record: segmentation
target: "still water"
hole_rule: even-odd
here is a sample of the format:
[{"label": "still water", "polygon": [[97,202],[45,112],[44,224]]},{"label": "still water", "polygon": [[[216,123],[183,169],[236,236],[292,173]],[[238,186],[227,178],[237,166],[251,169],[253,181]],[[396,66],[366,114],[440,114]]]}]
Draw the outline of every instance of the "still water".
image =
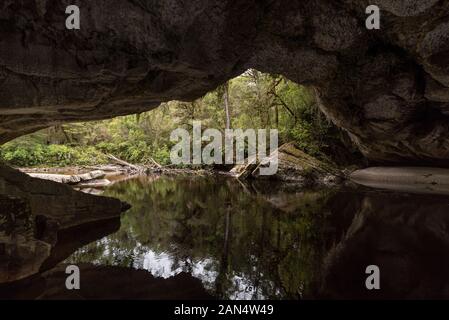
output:
[{"label": "still water", "polygon": [[[184,298],[252,299],[381,298],[449,298],[449,197],[390,192],[358,187],[314,190],[301,190],[296,187],[261,181],[243,184],[234,179],[223,177],[190,177],[142,176],[117,183],[107,189],[103,195],[115,197],[132,205],[131,209],[122,215],[120,225],[109,234],[79,248],[63,262],[86,267],[85,275],[91,282],[85,281],[92,292],[90,298],[109,298],[113,290],[120,291],[120,298],[176,298],[178,293]],[[366,290],[367,265],[379,265],[381,278],[381,290]],[[91,266],[102,268],[101,278]],[[150,285],[144,279],[153,279]]]}]

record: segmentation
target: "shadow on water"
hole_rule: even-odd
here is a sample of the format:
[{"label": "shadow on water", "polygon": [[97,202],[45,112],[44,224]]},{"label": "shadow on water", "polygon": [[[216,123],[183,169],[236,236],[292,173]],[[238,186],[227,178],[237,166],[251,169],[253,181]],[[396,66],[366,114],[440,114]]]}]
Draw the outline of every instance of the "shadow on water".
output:
[{"label": "shadow on water", "polygon": [[[444,281],[447,264],[446,254],[448,245],[449,201],[447,197],[354,190],[336,190],[300,191],[292,187],[260,182],[250,185],[242,185],[231,179],[195,177],[191,178],[143,177],[115,186],[107,191],[107,195],[117,197],[132,204],[134,208],[122,218],[122,226],[119,232],[81,249],[70,258],[69,262],[93,262],[106,265],[116,265],[148,270],[153,275],[167,278],[182,271],[201,279],[205,288],[215,297],[236,299],[251,298],[412,298],[445,297]],[[372,264],[378,265],[381,271],[382,287],[380,291],[368,291],[365,286],[365,268]]]},{"label": "shadow on water", "polygon": [[[10,297],[71,298],[134,298],[141,299],[162,298],[279,299],[354,298],[449,298],[449,281],[446,271],[449,267],[449,198],[443,196],[385,192],[366,189],[341,189],[299,190],[293,186],[258,181],[251,184],[242,184],[235,180],[222,177],[185,177],[145,176],[115,184],[104,194],[130,203],[132,207],[121,219],[121,226],[106,237],[81,232],[76,242],[70,235],[60,238],[62,253],[53,260],[52,265],[71,254],[64,263],[49,271],[18,282],[0,286],[0,297],[5,297],[6,291]],[[81,276],[86,286],[71,297],[63,287],[65,276],[62,269],[67,262],[81,266]],[[368,265],[377,265],[380,269],[381,290],[366,290],[365,283],[367,276],[365,270]],[[179,291],[175,288],[192,288]]]}]

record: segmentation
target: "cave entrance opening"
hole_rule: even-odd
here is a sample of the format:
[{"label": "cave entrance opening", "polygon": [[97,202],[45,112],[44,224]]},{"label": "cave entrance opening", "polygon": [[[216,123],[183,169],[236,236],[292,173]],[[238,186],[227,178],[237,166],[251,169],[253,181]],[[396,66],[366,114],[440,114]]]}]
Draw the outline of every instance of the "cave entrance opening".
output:
[{"label": "cave entrance opening", "polygon": [[163,103],[155,109],[143,113],[113,118],[108,120],[63,124],[59,124],[16,139],[0,147],[1,160],[14,167],[43,167],[92,166],[107,163],[111,160],[106,155],[110,154],[129,163],[147,164],[157,163],[164,167],[170,165],[170,150],[174,144],[170,139],[170,133],[177,128],[192,130],[193,121],[201,121],[203,129],[214,128],[223,131],[227,129],[279,129],[279,143],[295,142],[303,151],[315,157],[338,162],[348,162],[353,160],[347,157],[347,147],[344,143],[342,132],[332,125],[319,110],[318,102],[312,89],[297,84],[282,76],[263,73],[254,69],[250,69],[200,98],[190,102],[174,101]]}]

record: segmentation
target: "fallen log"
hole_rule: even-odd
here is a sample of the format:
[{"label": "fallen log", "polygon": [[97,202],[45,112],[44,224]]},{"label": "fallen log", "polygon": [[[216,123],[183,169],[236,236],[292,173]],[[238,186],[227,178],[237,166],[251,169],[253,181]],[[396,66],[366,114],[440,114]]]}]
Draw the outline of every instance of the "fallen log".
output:
[{"label": "fallen log", "polygon": [[152,158],[150,156],[150,161],[158,168],[163,168],[163,166],[161,165]]},{"label": "fallen log", "polygon": [[90,170],[99,170],[104,171],[107,173],[111,172],[115,173],[119,173],[125,170],[122,165],[114,164],[109,164],[111,165],[106,165],[90,166],[84,167]]},{"label": "fallen log", "polygon": [[135,171],[143,171],[143,168],[140,167],[129,163],[114,156],[110,154],[107,154],[107,157],[114,162],[121,165],[125,167],[127,167]]},{"label": "fallen log", "polygon": [[65,184],[77,184],[84,181],[88,181],[96,179],[100,179],[105,177],[105,172],[98,170],[92,171],[88,173],[72,175],[55,174],[37,173],[27,173],[30,177],[37,178],[47,180]]}]

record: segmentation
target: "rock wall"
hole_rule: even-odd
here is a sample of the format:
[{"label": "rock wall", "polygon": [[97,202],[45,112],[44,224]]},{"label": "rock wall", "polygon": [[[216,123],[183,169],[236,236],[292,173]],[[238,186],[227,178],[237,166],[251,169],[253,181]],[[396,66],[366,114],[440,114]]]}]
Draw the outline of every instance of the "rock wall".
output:
[{"label": "rock wall", "polygon": [[[444,0],[376,0],[381,9],[381,30],[367,30],[365,26],[367,0],[308,0],[302,1],[280,0],[193,0],[189,1],[167,0],[99,0],[95,1],[79,0],[4,0],[0,5],[0,143],[45,127],[65,122],[102,119],[150,110],[161,102],[174,99],[192,100],[213,89],[218,85],[250,68],[283,75],[299,83],[312,86],[320,99],[322,111],[338,126],[347,131],[364,155],[372,161],[446,165],[449,158],[449,120],[449,2]],[[65,30],[65,7],[72,3],[81,8],[81,30]]]},{"label": "rock wall", "polygon": [[129,205],[116,199],[90,195],[75,191],[71,187],[59,183],[33,178],[16,170],[0,165],[0,284],[26,278],[40,272],[47,270],[66,258],[80,247],[117,230],[120,225],[120,216],[123,211],[129,209]]}]

